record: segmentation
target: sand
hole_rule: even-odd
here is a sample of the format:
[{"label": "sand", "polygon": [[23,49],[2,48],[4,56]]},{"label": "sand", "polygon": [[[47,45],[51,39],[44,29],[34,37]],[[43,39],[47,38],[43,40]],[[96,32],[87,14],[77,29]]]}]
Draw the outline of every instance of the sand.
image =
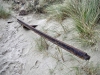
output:
[{"label": "sand", "polygon": [[[43,17],[46,15],[32,14],[31,14],[24,16],[19,16],[17,13],[13,12],[13,15],[30,25],[38,25],[37,29],[49,35],[66,43],[84,51],[88,53],[91,57],[89,61],[86,61],[79,58],[75,56],[61,48],[52,43],[47,40],[45,40],[47,44],[46,47],[49,49],[40,49],[36,42],[38,42],[40,43],[39,39],[41,38],[39,35],[29,30],[25,30],[17,21],[16,18],[15,18],[11,16],[10,18],[6,19],[0,19],[0,75],[66,75],[70,74],[71,75],[75,75],[74,71],[75,70],[71,67],[82,66],[86,65],[87,62],[92,62],[95,64],[100,63],[100,46],[99,42],[95,47],[84,47],[78,42],[74,39],[78,37],[78,32],[77,34],[76,30],[74,26],[74,23],[72,19],[68,18],[61,23],[66,27],[66,31],[65,33],[59,22],[57,22],[53,20],[47,21],[47,18]],[[45,47],[45,43],[42,42],[44,45]],[[13,23],[8,23],[8,22],[12,22]],[[43,18],[40,18],[41,17]]]}]

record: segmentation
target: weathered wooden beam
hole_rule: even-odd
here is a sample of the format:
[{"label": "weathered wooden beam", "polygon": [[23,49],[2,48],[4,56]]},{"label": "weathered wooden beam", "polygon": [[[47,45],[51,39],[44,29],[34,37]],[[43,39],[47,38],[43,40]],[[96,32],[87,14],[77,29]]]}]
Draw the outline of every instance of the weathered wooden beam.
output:
[{"label": "weathered wooden beam", "polygon": [[32,30],[33,31],[41,36],[55,44],[69,52],[79,57],[80,58],[84,59],[85,60],[89,60],[90,58],[90,56],[86,53],[76,48],[65,43],[50,36],[38,30],[31,26],[30,26],[22,21],[18,19],[16,20],[22,25],[28,29]]}]

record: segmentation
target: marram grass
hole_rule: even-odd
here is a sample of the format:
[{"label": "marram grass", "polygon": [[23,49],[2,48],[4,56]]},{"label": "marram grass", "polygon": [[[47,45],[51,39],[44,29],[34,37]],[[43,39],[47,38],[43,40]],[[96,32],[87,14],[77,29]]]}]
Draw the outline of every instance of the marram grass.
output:
[{"label": "marram grass", "polygon": [[98,22],[100,19],[100,0],[64,0],[66,1],[62,4],[59,4],[53,5],[47,8],[46,11],[51,14],[51,17],[59,21],[63,21],[67,16],[72,18],[74,21],[76,29],[79,34],[79,37],[82,39],[87,40],[85,41],[91,45],[92,43],[92,45],[96,43],[95,39],[96,40],[95,36],[96,36],[95,34],[96,30],[95,32],[95,27],[96,27]]},{"label": "marram grass", "polygon": [[[97,22],[100,18],[100,0],[84,0],[86,1],[80,0],[75,0],[77,1],[73,0],[70,0],[71,2],[70,1],[67,9],[68,11],[68,15],[74,19],[77,31],[78,31],[80,38],[88,40],[87,42],[91,43],[95,43],[96,42],[94,38],[95,38],[95,27],[97,26]],[[93,40],[92,41],[92,42],[89,41]]]}]

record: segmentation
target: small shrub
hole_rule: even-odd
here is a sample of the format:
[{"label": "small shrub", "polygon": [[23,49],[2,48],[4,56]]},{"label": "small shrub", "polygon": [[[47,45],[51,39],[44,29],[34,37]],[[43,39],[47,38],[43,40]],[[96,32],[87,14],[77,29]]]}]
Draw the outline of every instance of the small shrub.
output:
[{"label": "small shrub", "polygon": [[6,19],[7,18],[10,16],[10,12],[6,11],[3,7],[4,6],[0,6],[0,18]]}]

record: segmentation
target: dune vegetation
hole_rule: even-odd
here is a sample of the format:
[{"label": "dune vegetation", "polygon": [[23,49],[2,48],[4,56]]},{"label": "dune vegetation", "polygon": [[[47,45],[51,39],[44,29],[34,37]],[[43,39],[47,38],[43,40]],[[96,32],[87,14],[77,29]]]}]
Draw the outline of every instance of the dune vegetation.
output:
[{"label": "dune vegetation", "polygon": [[10,12],[7,11],[3,8],[4,7],[0,5],[0,18],[6,19],[7,18],[10,16]]},{"label": "dune vegetation", "polygon": [[96,29],[95,29],[98,24],[99,24],[100,18],[100,0],[85,0],[87,1],[79,0],[65,0],[62,4],[58,4],[52,5],[46,8],[47,13],[51,14],[50,17],[55,19],[59,21],[62,21],[68,17],[70,17],[74,20],[76,29],[79,34],[79,38],[82,38],[78,40],[80,40],[86,42],[87,44],[92,46],[96,44],[95,43],[98,41],[96,39],[98,38],[94,36],[97,36],[95,35],[96,33]]}]

